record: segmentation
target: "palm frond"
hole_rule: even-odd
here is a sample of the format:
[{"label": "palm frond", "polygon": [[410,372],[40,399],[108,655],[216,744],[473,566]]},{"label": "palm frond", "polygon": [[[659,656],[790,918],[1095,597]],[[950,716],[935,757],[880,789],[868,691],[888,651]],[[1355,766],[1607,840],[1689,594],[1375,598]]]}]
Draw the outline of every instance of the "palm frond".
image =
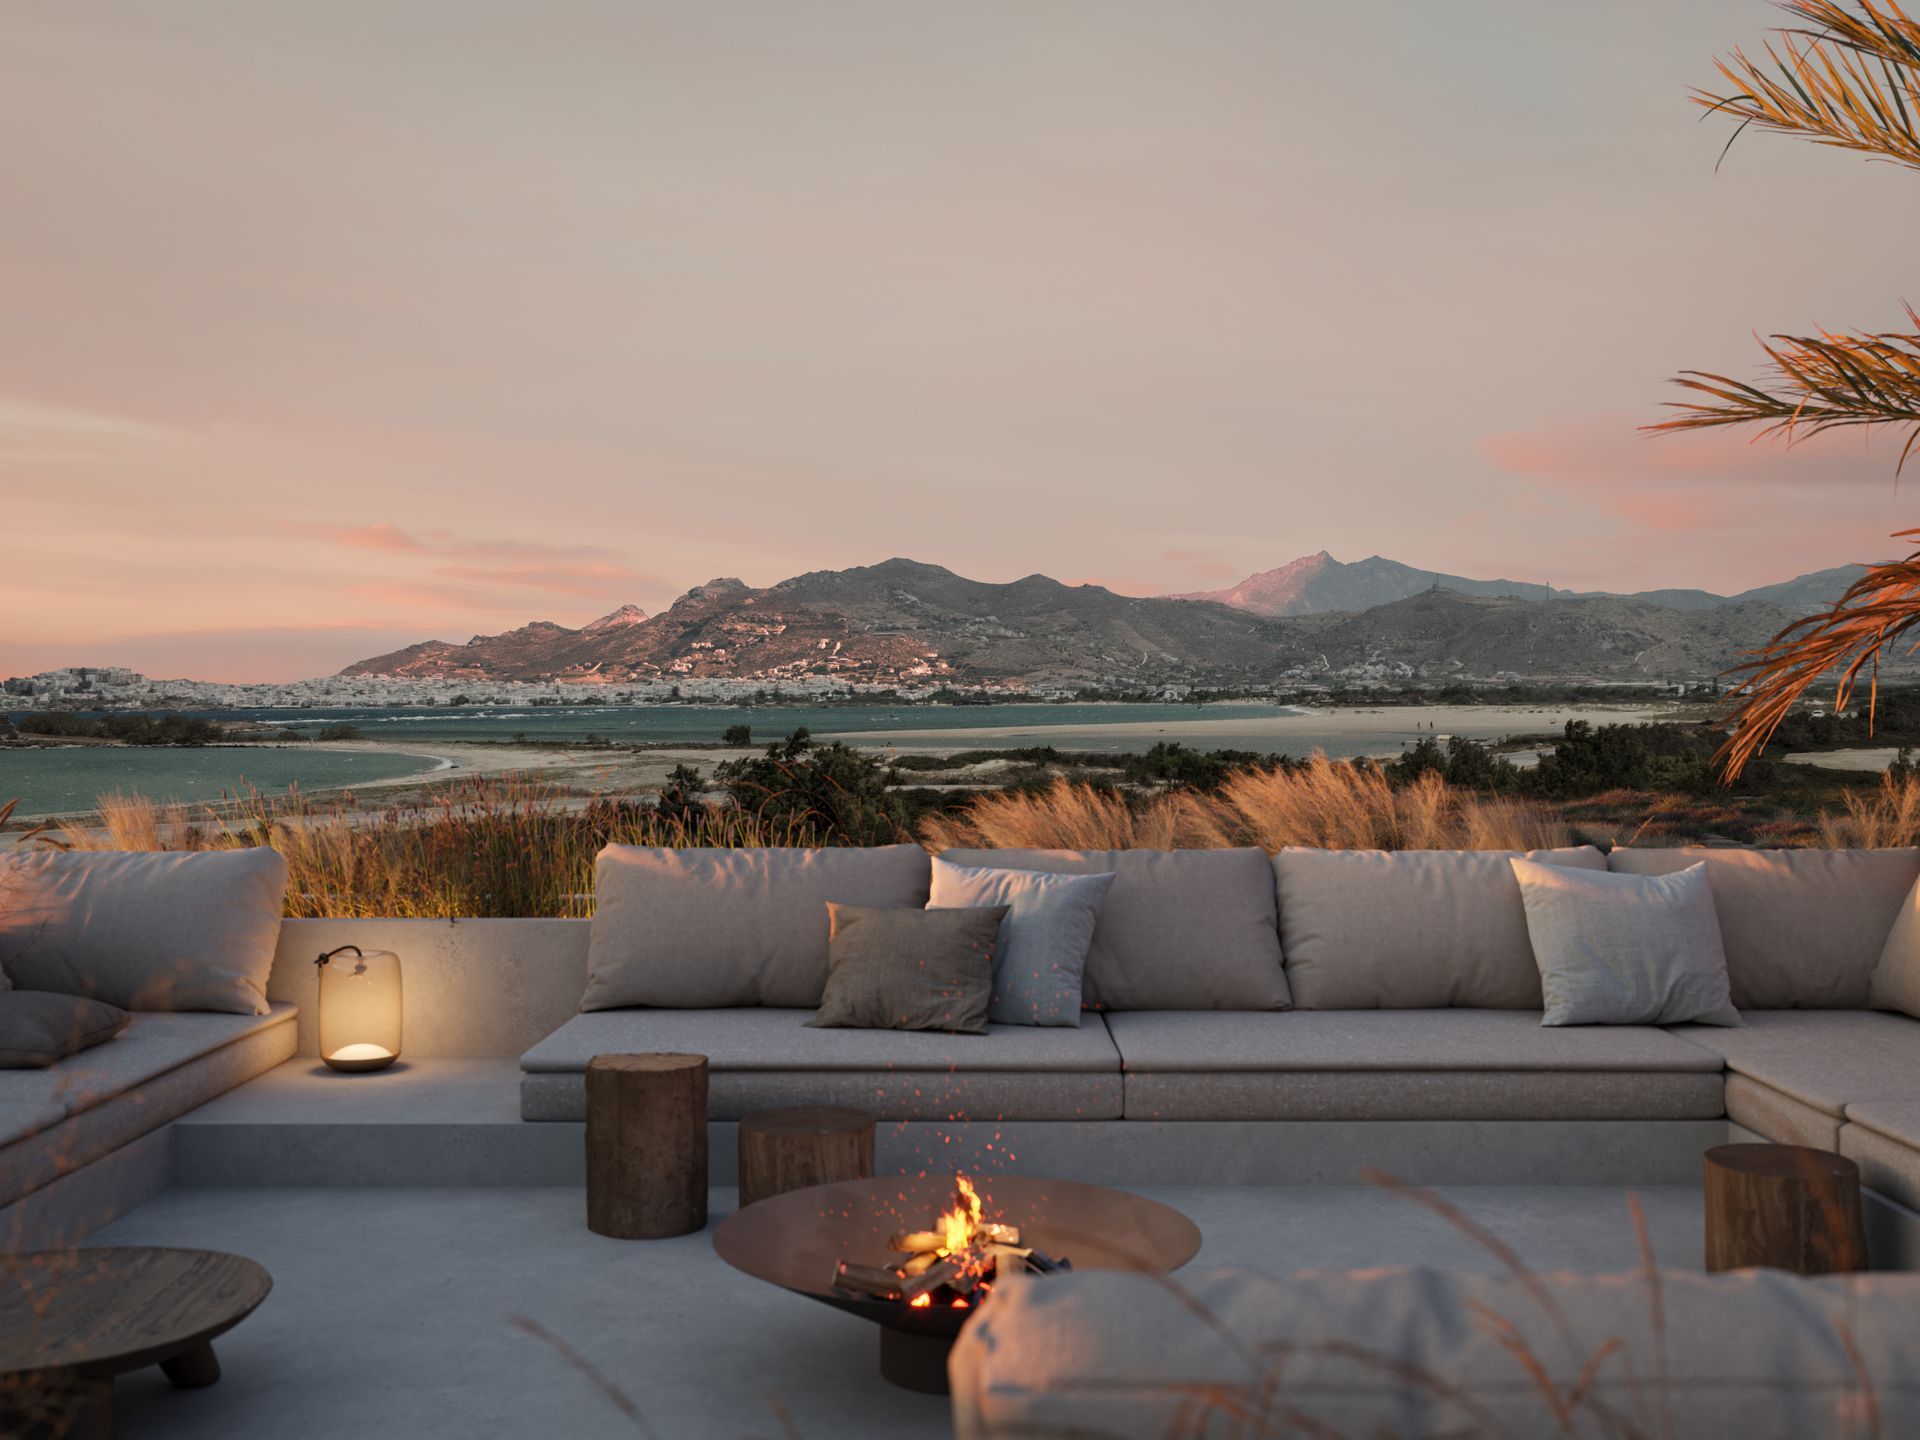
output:
[{"label": "palm frond", "polygon": [[[1776,435],[1790,442],[1837,428],[1899,426],[1908,432],[1899,457],[1902,466],[1920,438],[1920,333],[1892,332],[1846,335],[1823,332],[1814,336],[1777,335],[1761,343],[1770,363],[1770,375],[1754,384],[1702,371],[1684,371],[1674,382],[1697,397],[1669,403],[1682,414],[1646,428],[1655,433],[1747,424],[1760,425],[1762,435]],[[1920,314],[1905,306],[1909,320],[1920,330]]]},{"label": "palm frond", "polygon": [[1804,24],[1780,30],[1760,59],[1739,50],[1714,63],[1726,87],[1694,91],[1693,101],[1713,114],[1724,114],[1741,122],[1735,138],[1749,126],[1792,135],[1920,169],[1920,23],[1909,17],[1895,0],[1862,0],[1857,10],[1836,0],[1787,0],[1783,7]]},{"label": "palm frond", "polygon": [[[1761,752],[1795,704],[1825,678],[1834,677],[1834,709],[1846,709],[1864,677],[1867,683],[1870,725],[1876,704],[1881,653],[1920,625],[1920,549],[1901,560],[1872,565],[1826,613],[1799,620],[1781,630],[1751,660],[1735,668],[1733,731],[1716,756],[1730,782]],[[1920,529],[1898,532],[1893,538],[1913,543],[1920,539]],[[1920,636],[1908,650],[1920,649]]]}]

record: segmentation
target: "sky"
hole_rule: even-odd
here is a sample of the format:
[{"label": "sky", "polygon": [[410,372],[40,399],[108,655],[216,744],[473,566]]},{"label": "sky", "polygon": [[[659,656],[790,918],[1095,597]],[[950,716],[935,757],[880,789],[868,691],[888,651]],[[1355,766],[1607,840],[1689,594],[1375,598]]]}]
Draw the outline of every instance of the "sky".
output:
[{"label": "sky", "polygon": [[1755,333],[1897,325],[1920,211],[1920,183],[1894,168],[1751,133],[1714,169],[1729,128],[1685,103],[1718,54],[1757,43],[1781,16],[1762,0],[1389,0],[1324,6],[1285,0],[700,0],[331,0],[22,0],[0,16],[0,675],[85,663],[220,680],[299,679],[426,637],[459,640],[541,618],[576,625],[628,601],[657,612],[688,586],[722,575],[757,583],[905,555],[994,582],[1038,572],[1140,595],[1213,588],[1316,550],[1581,589],[1742,588],[1896,550],[1887,533],[1920,520],[1894,479],[1891,436],[1754,447],[1741,435],[1647,439],[1677,369],[1755,373]]}]

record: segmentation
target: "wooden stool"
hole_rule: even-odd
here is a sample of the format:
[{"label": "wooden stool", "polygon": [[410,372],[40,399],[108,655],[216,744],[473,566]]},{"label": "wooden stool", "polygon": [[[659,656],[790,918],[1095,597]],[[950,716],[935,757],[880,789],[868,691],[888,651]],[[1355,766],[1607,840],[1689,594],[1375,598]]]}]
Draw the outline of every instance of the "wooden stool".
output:
[{"label": "wooden stool", "polygon": [[1819,1149],[1769,1144],[1729,1144],[1708,1149],[1705,1156],[1706,1270],[1713,1272],[1750,1267],[1767,1267],[1808,1275],[1864,1271],[1867,1260],[1858,1166],[1850,1159]]},{"label": "wooden stool", "polygon": [[738,1126],[739,1202],[741,1209],[759,1200],[804,1187],[873,1177],[875,1158],[875,1118],[866,1112],[847,1108],[817,1106],[780,1109],[757,1113],[742,1120]]},{"label": "wooden stool", "polygon": [[707,1221],[708,1145],[708,1059],[693,1054],[628,1054],[592,1056],[586,1071],[586,1150],[588,1227],[596,1233],[616,1238],[662,1238],[701,1230]]}]

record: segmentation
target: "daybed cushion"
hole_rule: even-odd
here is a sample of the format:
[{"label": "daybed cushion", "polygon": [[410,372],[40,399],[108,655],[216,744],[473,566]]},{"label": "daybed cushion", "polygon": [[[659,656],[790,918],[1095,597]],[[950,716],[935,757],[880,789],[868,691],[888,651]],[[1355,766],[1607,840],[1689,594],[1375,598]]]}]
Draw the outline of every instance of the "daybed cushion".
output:
[{"label": "daybed cushion", "polygon": [[1840,1130],[1839,1152],[1859,1164],[1862,1184],[1915,1210],[1920,1210],[1920,1098],[1902,1101],[1865,1102],[1847,1107],[1848,1123]]},{"label": "daybed cushion", "polygon": [[[1656,1291],[1643,1273],[1515,1275],[1412,1267],[1272,1276],[1245,1270],[1175,1274],[1172,1285],[1152,1276],[1084,1269],[1063,1276],[1006,1278],[955,1343],[949,1367],[956,1440],[1162,1440],[1168,1436],[1511,1436],[1663,1434],[1697,1440],[1794,1440],[1871,1432],[1888,1437],[1920,1434],[1920,1351],[1912,1344],[1920,1278],[1902,1273],[1806,1279],[1771,1270],[1715,1275],[1665,1270]],[[1548,1398],[1587,1393],[1563,1425]]]},{"label": "daybed cushion", "polygon": [[1847,1108],[1855,1103],[1920,1098],[1920,1021],[1889,1013],[1779,1010],[1745,1012],[1743,1029],[1688,1025],[1672,1027],[1669,1034],[1721,1057],[1728,1068],[1728,1113],[1732,1119],[1777,1141],[1834,1149]]},{"label": "daybed cushion", "polygon": [[1920,849],[1857,850],[1697,848],[1616,848],[1608,858],[1609,868],[1623,874],[1664,875],[1704,861],[1714,894],[1728,965],[1732,1000],[1737,1009],[1865,1009],[1870,1003],[1871,979],[1895,919],[1920,874]]},{"label": "daybed cushion", "polygon": [[818,1006],[828,973],[828,901],[871,907],[925,907],[930,883],[930,856],[916,844],[863,848],[679,849],[615,845],[602,850],[596,862],[596,905],[589,943],[589,979],[580,1009],[593,1011],[640,1005],[681,1008],[740,1006]]},{"label": "daybed cushion", "polygon": [[1093,1016],[1080,1028],[990,1025],[984,1037],[935,1033],[809,1028],[810,1010],[738,1008],[721,1010],[630,1010],[575,1017],[523,1056],[523,1118],[530,1120],[584,1119],[584,1070],[592,1056],[605,1053],[682,1052],[705,1054],[710,1061],[710,1117],[733,1121],[760,1109],[801,1104],[844,1104],[866,1109],[887,1120],[1116,1119],[1121,1115],[1120,1059],[1106,1028]]},{"label": "daybed cushion", "polygon": [[1114,1014],[1107,1019],[1125,1069],[1125,1118],[1173,1120],[1337,1120],[1624,1119],[1714,1118],[1724,1114],[1720,1060],[1654,1027],[1542,1028],[1538,1012],[1445,1009],[1421,1011],[1294,1011],[1278,1014],[1195,1015],[1176,1012]]},{"label": "daybed cushion", "polygon": [[941,857],[956,865],[1036,870],[1070,874],[1113,873],[1116,878],[1100,909],[1082,979],[1085,1008],[1112,1011],[1167,1009],[1214,1010],[1279,1010],[1290,1003],[1278,932],[1272,871],[1263,849],[1073,851],[1012,849],[948,850]]},{"label": "daybed cushion", "polygon": [[1542,987],[1528,936],[1520,889],[1509,862],[1514,855],[1544,863],[1604,871],[1606,858],[1593,846],[1541,851],[1337,851],[1288,847],[1273,857],[1288,982],[1295,1007],[1308,1010],[1475,1008],[1541,1011]]},{"label": "daybed cushion", "polygon": [[267,1015],[266,985],[279,935],[288,872],[278,852],[264,848],[203,852],[29,852],[0,859],[0,964],[14,988],[85,996],[127,1009]]},{"label": "daybed cushion", "polygon": [[276,1003],[266,1016],[138,1013],[121,1036],[44,1070],[0,1073],[0,1107],[16,1116],[57,1109],[63,1118],[0,1150],[0,1205],[10,1202],[114,1150],[289,1059],[296,1049],[295,1007]]}]

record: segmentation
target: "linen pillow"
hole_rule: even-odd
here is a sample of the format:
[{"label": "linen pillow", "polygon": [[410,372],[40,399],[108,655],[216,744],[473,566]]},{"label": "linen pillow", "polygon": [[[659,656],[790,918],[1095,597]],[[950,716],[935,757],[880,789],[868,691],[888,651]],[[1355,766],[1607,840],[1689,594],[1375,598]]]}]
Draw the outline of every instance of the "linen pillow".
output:
[{"label": "linen pillow", "polygon": [[124,1009],[267,1014],[266,986],[279,936],[288,873],[282,856],[268,847],[206,852],[33,852],[0,858],[0,963],[15,988],[95,998]]},{"label": "linen pillow", "polygon": [[589,941],[589,977],[580,1010],[593,1011],[641,1005],[668,1008],[759,1006],[813,1008],[819,1004],[828,976],[828,902],[888,908],[925,906],[929,891],[929,856],[918,844],[867,848],[674,849],[608,845],[596,861],[596,903]]},{"label": "linen pillow", "polygon": [[1920,881],[1916,881],[1904,900],[1888,934],[1870,981],[1871,1008],[1896,1011],[1920,1019]]},{"label": "linen pillow", "polygon": [[1531,947],[1518,883],[1508,861],[1515,856],[1546,864],[1604,872],[1607,859],[1593,846],[1537,851],[1341,851],[1288,847],[1273,857],[1288,982],[1295,1006],[1306,1009],[1420,1009],[1458,1007],[1537,1011],[1542,1005],[1540,976]]},{"label": "linen pillow", "polygon": [[1742,1022],[1730,999],[1727,966],[1706,866],[1696,865],[1670,875],[1647,877],[1574,870],[1513,858],[1509,862],[1520,886],[1528,932],[1541,975],[1545,1009],[1542,1025],[1699,1023],[1739,1027]]},{"label": "linen pillow", "polygon": [[1697,847],[1614,849],[1607,862],[1615,873],[1664,874],[1704,861],[1715,900],[1728,963],[1733,1004],[1742,1009],[1797,1008],[1868,1008],[1873,976],[1895,918],[1920,875],[1920,849],[1852,850],[1791,849],[1766,850]]},{"label": "linen pillow", "polygon": [[955,865],[938,857],[933,859],[930,910],[1003,905],[1008,908],[995,944],[993,989],[988,1018],[997,1023],[1043,1026],[1078,1026],[1081,1020],[1083,972],[1102,903],[1115,880],[1114,874],[1072,875]]},{"label": "linen pillow", "polygon": [[1098,1010],[1284,1010],[1290,1002],[1283,968],[1272,871],[1264,849],[1102,850],[950,849],[942,858],[962,866],[1027,870],[1063,874],[1113,874],[1115,879],[1100,909],[1083,974],[1083,1007]]},{"label": "linen pillow", "polygon": [[805,1023],[811,1027],[941,1031],[985,1035],[992,984],[995,942],[1009,906],[962,909],[871,909],[830,903],[829,974],[818,1013]]},{"label": "linen pillow", "polygon": [[72,995],[14,989],[0,994],[0,1069],[44,1068],[70,1055],[112,1039],[129,1025],[132,1016],[124,1009]]}]

